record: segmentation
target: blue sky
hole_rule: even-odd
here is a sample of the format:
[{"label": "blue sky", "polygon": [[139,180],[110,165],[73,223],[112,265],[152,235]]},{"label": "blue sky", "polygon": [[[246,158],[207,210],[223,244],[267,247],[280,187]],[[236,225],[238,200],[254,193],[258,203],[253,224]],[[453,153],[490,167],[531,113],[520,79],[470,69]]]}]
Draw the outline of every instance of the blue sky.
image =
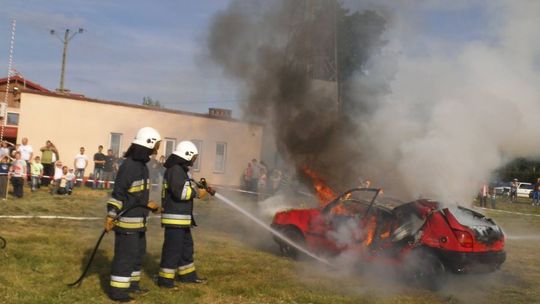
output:
[{"label": "blue sky", "polygon": [[[32,0],[16,1],[0,0],[1,7],[0,16],[0,77],[7,76],[7,69],[11,19],[16,17],[17,25],[13,67],[28,79],[51,89],[57,88],[59,83],[62,45],[58,38],[48,34],[51,28],[62,34],[67,27],[74,30],[80,27],[85,29],[84,33],[76,36],[69,44],[65,87],[73,91],[94,98],[127,102],[140,104],[145,95],[161,101],[164,107],[204,113],[211,107],[232,108],[236,117],[240,117],[239,108],[240,92],[238,83],[224,77],[219,69],[211,65],[205,57],[205,38],[212,16],[217,12],[227,7],[229,0],[177,1],[173,0],[153,1],[130,0],[98,1],[76,0]],[[397,10],[408,8],[422,20],[410,21],[416,24],[415,34],[419,40],[435,38],[455,42],[485,38],[486,18],[480,0],[477,5],[466,5],[461,9],[448,9],[448,5],[428,6],[421,9],[414,5],[393,4]]]},{"label": "blue sky", "polygon": [[191,1],[158,1],[121,0],[109,1],[61,0],[41,1],[33,0],[17,1],[0,0],[0,6],[10,9],[0,11],[0,77],[6,77],[7,71],[11,19],[16,17],[17,23],[13,66],[27,78],[52,90],[59,86],[62,44],[58,38],[49,34],[49,29],[56,29],[62,36],[66,28],[75,30],[81,27],[85,29],[85,33],[75,36],[69,44],[65,84],[66,88],[93,98],[140,103],[145,95],[160,100],[165,107],[198,112],[207,112],[208,107],[221,107],[237,109],[238,93],[235,85],[223,77],[219,70],[208,64],[204,57],[204,43],[206,32],[212,16],[227,5],[228,1],[211,0]]}]

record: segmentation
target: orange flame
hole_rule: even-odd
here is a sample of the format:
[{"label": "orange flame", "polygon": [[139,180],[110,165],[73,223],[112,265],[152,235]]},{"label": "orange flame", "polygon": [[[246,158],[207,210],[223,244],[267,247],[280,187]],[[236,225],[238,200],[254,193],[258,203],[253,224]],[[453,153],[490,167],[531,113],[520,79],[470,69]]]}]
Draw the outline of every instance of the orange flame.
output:
[{"label": "orange flame", "polygon": [[312,170],[304,166],[303,171],[307,176],[311,178],[319,200],[321,207],[323,207],[329,202],[336,197],[336,193],[327,185],[323,179]]}]

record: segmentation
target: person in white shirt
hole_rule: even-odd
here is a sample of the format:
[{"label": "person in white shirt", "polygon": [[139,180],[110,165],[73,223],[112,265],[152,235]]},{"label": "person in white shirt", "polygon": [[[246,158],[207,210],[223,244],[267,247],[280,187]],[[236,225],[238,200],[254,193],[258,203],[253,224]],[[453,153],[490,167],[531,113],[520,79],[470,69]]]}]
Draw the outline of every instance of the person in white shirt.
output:
[{"label": "person in white shirt", "polygon": [[[62,162],[58,160],[54,164],[54,169],[53,182],[51,183],[50,191],[51,195],[56,193],[61,181],[63,176],[64,176],[63,170],[63,166]],[[66,169],[67,171],[67,166]]]},{"label": "person in white shirt", "polygon": [[84,147],[80,147],[80,153],[76,155],[74,160],[75,176],[77,180],[76,183],[77,186],[80,186],[84,177],[85,170],[89,163],[87,155],[84,154],[85,150],[85,148]]},{"label": "person in white shirt", "polygon": [[28,138],[24,137],[23,139],[22,137],[22,142],[17,149],[21,154],[21,159],[25,161],[27,165],[27,171],[25,172],[30,172],[30,163],[33,157],[33,151],[32,146],[28,144]]}]

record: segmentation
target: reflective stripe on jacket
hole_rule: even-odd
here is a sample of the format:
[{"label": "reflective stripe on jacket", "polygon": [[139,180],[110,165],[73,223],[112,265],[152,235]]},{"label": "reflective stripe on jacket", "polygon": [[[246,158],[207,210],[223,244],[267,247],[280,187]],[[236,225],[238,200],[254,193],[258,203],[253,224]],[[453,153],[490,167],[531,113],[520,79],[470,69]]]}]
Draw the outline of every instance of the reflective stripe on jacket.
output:
[{"label": "reflective stripe on jacket", "polygon": [[166,169],[164,176],[162,191],[162,204],[163,210],[161,218],[161,224],[165,227],[185,227],[196,226],[192,215],[193,209],[193,200],[196,196],[197,191],[192,184],[189,174],[179,165],[174,165],[171,167]]},{"label": "reflective stripe on jacket", "polygon": [[128,157],[124,160],[117,173],[113,190],[110,198],[107,204],[108,216],[115,217],[122,211],[137,205],[142,207],[131,209],[123,214],[115,223],[114,230],[119,232],[126,231],[142,231],[146,230],[146,217],[148,216],[149,210],[143,207],[148,204],[149,196],[149,173],[145,162],[140,161],[136,161]]}]

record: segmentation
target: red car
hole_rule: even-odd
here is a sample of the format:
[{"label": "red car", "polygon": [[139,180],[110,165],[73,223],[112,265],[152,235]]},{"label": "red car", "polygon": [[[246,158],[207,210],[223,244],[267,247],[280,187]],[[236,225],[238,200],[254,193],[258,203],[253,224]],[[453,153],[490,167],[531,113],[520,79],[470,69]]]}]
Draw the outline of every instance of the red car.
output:
[{"label": "red car", "polygon": [[[422,283],[435,288],[441,275],[446,272],[460,273],[483,272],[490,272],[498,269],[505,260],[506,256],[504,249],[505,238],[501,229],[494,221],[475,211],[459,206],[445,206],[438,202],[424,199],[403,203],[397,200],[384,199],[376,200],[381,189],[356,188],[342,194],[321,208],[305,209],[296,209],[275,213],[272,226],[293,241],[311,251],[316,253],[335,254],[353,250],[365,261],[379,261],[396,266]],[[295,257],[299,252],[292,246],[279,238],[275,238],[283,254]],[[365,199],[367,193],[371,198]]]}]

